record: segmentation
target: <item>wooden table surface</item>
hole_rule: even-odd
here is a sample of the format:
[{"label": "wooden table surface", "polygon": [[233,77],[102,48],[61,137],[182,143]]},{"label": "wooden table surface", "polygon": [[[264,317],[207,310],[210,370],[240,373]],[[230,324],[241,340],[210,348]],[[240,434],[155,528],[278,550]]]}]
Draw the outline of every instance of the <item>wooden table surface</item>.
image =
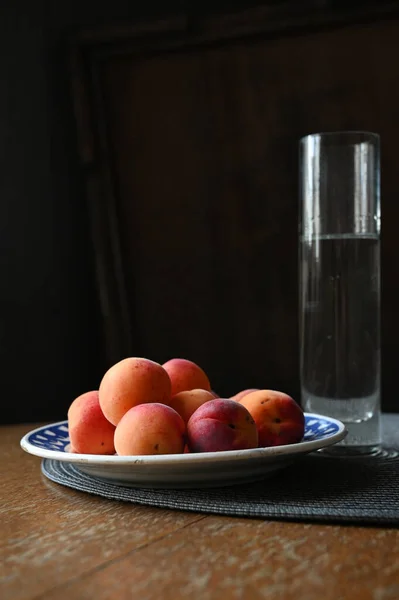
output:
[{"label": "wooden table surface", "polygon": [[399,600],[399,530],[386,528],[305,524],[214,516],[144,507],[102,499],[68,489],[47,480],[40,472],[40,459],[26,454],[19,448],[19,440],[33,425],[0,427],[1,478],[0,489],[0,600],[40,599],[141,600],[217,599],[348,600]]}]

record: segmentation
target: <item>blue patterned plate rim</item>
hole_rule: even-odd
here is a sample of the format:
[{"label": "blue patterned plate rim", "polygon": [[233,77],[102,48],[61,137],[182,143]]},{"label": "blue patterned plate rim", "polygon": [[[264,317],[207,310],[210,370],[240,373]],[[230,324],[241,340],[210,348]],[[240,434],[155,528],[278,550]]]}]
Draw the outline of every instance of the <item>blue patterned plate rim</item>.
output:
[{"label": "blue patterned plate rim", "polygon": [[305,435],[301,442],[293,444],[271,447],[217,452],[140,456],[95,455],[73,453],[69,451],[68,421],[63,421],[42,426],[29,432],[21,439],[20,444],[23,450],[35,456],[74,463],[82,463],[94,465],[128,465],[132,464],[165,465],[172,465],[176,463],[202,463],[229,460],[245,460],[250,459],[293,455],[311,452],[334,444],[342,440],[347,434],[347,430],[344,424],[340,421],[331,417],[310,413],[305,413]]}]

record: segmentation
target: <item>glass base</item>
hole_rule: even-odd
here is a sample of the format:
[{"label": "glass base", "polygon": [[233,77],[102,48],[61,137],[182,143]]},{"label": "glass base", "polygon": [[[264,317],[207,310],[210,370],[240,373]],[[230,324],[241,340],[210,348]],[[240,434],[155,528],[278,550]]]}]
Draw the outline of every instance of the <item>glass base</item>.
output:
[{"label": "glass base", "polygon": [[313,396],[305,395],[304,400],[305,411],[322,414],[341,420],[345,425],[348,432],[346,437],[340,442],[334,445],[321,450],[324,454],[346,456],[381,456],[382,450],[381,421],[381,413],[379,407],[379,398],[374,397],[374,406],[371,402],[371,397],[358,400],[354,399],[347,401],[347,406],[343,406],[345,401],[336,401],[332,399],[320,398]]},{"label": "glass base", "polygon": [[319,452],[327,455],[334,456],[369,457],[382,457],[384,452],[381,446],[352,446],[346,445],[341,446],[339,443],[332,446],[325,448],[319,450]]}]

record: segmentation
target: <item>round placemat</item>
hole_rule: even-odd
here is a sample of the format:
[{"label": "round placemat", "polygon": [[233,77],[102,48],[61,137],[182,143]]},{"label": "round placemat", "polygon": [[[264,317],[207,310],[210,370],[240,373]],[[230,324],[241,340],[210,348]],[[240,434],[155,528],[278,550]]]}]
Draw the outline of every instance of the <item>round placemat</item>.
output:
[{"label": "round placemat", "polygon": [[218,488],[173,490],[167,489],[137,489],[112,484],[85,474],[72,464],[48,459],[42,461],[42,471],[46,477],[54,482],[80,491],[115,500],[171,509],[245,517],[259,517],[272,519],[304,521],[323,521],[388,525],[395,526],[399,524],[399,466],[398,451],[387,449],[380,457],[333,457],[318,453],[305,456],[293,465],[270,477],[256,483]]}]

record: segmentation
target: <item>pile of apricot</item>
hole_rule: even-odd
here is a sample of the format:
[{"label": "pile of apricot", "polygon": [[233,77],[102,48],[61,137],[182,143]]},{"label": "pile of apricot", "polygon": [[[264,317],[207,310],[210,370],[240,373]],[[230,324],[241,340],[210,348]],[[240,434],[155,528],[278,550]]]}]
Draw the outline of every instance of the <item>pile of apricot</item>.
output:
[{"label": "pile of apricot", "polygon": [[238,450],[298,443],[304,434],[304,414],[300,406],[288,395],[281,391],[246,389],[230,398],[221,398],[213,392],[207,374],[195,362],[175,357],[162,365],[145,358],[129,357],[115,364],[104,374],[98,390],[86,392],[74,400],[68,410],[68,423],[72,451],[87,454],[117,454],[121,456],[175,454],[191,452],[212,452]]}]

